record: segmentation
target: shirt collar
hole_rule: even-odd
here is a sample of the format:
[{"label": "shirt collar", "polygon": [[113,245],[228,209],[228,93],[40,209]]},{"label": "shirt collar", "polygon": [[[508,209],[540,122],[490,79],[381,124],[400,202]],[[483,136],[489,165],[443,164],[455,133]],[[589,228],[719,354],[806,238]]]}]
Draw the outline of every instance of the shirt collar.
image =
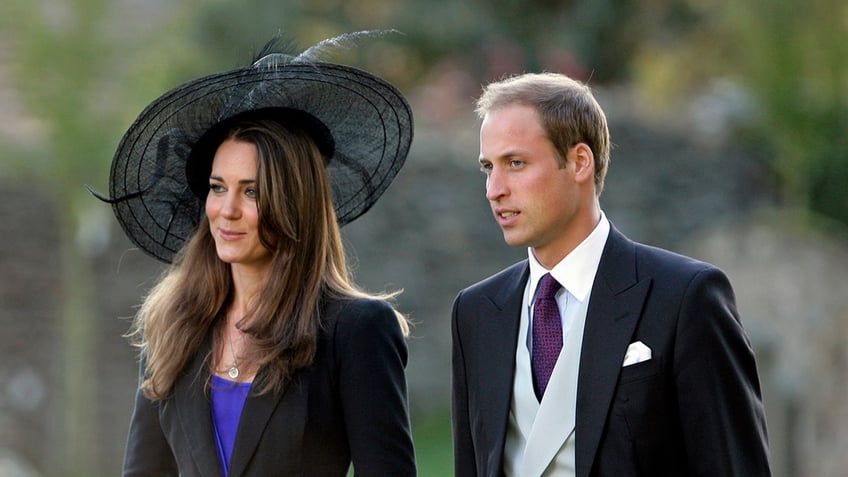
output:
[{"label": "shirt collar", "polygon": [[550,270],[545,269],[536,259],[531,249],[528,248],[530,270],[529,287],[529,296],[533,297],[539,281],[544,274],[549,272],[569,293],[582,302],[587,298],[591,290],[600,260],[610,229],[610,224],[602,210],[599,222],[591,233],[572,251]]}]

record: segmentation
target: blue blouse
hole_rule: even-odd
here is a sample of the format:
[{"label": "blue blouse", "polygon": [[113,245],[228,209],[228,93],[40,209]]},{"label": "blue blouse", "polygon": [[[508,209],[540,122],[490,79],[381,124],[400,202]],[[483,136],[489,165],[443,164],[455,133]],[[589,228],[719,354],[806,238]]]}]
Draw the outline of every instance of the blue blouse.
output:
[{"label": "blue blouse", "polygon": [[234,382],[212,374],[211,385],[211,406],[212,420],[219,463],[225,477],[226,477],[241,414],[245,401],[250,389],[251,383]]}]

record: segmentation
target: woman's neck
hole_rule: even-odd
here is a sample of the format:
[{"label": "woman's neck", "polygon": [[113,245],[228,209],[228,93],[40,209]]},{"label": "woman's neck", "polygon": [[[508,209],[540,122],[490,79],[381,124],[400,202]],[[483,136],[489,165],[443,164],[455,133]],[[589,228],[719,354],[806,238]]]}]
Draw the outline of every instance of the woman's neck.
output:
[{"label": "woman's neck", "polygon": [[260,296],[267,274],[248,267],[233,265],[231,269],[233,284],[232,299],[226,311],[226,319],[220,332],[220,338],[217,347],[217,364],[215,373],[222,377],[241,382],[249,382],[253,380],[257,370],[253,363],[253,358],[251,350],[250,337],[245,334],[244,327],[249,327],[250,323],[243,322],[256,299]]},{"label": "woman's neck", "polygon": [[233,298],[230,306],[229,313],[230,317],[243,317],[247,312],[251,304],[260,294],[267,276],[267,269],[258,270],[254,268],[236,265],[232,265],[231,270],[233,285]]}]

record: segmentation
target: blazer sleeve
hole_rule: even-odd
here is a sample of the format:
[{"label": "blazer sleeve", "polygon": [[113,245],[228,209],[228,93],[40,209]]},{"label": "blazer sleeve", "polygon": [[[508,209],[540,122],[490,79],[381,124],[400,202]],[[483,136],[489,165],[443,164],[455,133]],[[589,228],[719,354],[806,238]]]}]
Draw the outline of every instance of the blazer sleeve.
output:
[{"label": "blazer sleeve", "polygon": [[[159,404],[144,397],[140,388],[136,391],[135,405],[131,420],[125,452],[122,476],[131,477],[177,476],[178,472],[174,456],[162,430],[159,419]],[[140,364],[139,379],[140,384],[145,363],[143,358]]]},{"label": "blazer sleeve", "polygon": [[719,269],[708,267],[695,275],[687,288],[682,301],[677,325],[674,356],[674,369],[680,417],[690,476],[730,476],[749,477],[770,475],[766,426],[754,354],[737,315],[734,294],[727,278]]},{"label": "blazer sleeve", "polygon": [[336,348],[340,397],[355,476],[413,476],[417,474],[409,418],[405,367],[407,360],[407,346],[394,311],[386,302],[371,300],[356,302],[348,306],[337,321]]}]

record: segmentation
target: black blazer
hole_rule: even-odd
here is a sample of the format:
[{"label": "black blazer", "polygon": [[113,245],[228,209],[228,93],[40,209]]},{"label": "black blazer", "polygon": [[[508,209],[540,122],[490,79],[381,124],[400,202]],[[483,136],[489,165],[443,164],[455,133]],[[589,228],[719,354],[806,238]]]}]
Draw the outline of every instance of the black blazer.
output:
[{"label": "black blazer", "polygon": [[[407,358],[407,348],[394,312],[384,301],[360,300],[332,301],[322,308],[322,326],[313,364],[298,373],[282,393],[248,397],[243,408],[229,469],[229,476],[345,476],[351,461],[357,476],[414,476],[416,472],[407,405],[407,391],[404,370]],[[129,433],[123,472],[124,476],[222,476],[218,464],[206,384],[209,372],[204,365],[204,350],[194,360],[176,384],[173,396],[164,401],[152,402],[138,392]]]},{"label": "black blazer", "polygon": [[[770,475],[765,421],[754,355],[737,314],[734,295],[727,277],[714,266],[662,250],[635,243],[611,227],[592,289],[586,320],[578,376],[575,442],[576,476],[729,476],[752,477]],[[511,398],[522,296],[530,271],[526,260],[460,292],[454,303],[452,322],[452,404],[456,477],[503,475],[503,453]],[[622,368],[627,345],[640,340],[652,349],[652,360]]]}]

